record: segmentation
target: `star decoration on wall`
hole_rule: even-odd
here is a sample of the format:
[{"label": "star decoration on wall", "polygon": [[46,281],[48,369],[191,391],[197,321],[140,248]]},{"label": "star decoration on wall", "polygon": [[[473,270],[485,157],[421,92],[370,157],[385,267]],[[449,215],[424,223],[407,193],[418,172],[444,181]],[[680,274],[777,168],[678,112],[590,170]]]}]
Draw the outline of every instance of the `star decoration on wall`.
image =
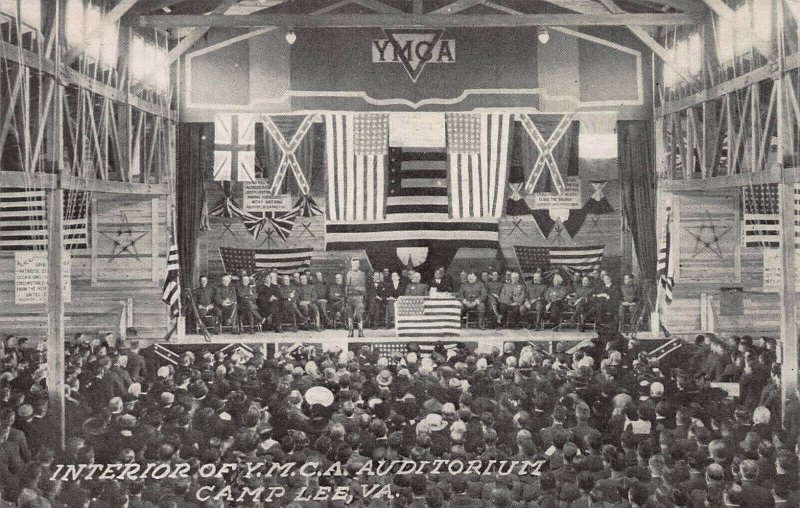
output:
[{"label": "star decoration on wall", "polygon": [[705,210],[706,219],[700,226],[684,226],[684,230],[695,239],[694,251],[691,258],[694,258],[707,250],[711,252],[721,259],[723,255],[720,243],[721,239],[733,229],[729,226],[721,226],[716,224],[709,211]]},{"label": "star decoration on wall", "polygon": [[137,242],[147,235],[147,232],[135,233],[130,229],[124,230],[120,229],[114,232],[101,231],[100,233],[107,238],[113,243],[112,251],[108,260],[110,263],[123,254],[128,253],[134,256],[137,261],[142,261],[136,247]]}]

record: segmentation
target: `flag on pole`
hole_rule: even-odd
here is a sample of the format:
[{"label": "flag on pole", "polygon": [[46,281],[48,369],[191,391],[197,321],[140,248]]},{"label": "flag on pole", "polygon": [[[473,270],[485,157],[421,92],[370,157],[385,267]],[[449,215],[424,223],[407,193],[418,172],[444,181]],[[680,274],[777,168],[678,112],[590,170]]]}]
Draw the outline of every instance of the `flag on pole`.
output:
[{"label": "flag on pole", "polygon": [[178,249],[176,244],[172,242],[167,258],[167,271],[162,293],[162,301],[169,306],[170,317],[179,317],[180,313],[180,293],[179,270],[179,264]]},{"label": "flag on pole", "polygon": [[396,300],[396,332],[398,337],[429,336],[460,336],[461,303],[458,299],[451,297],[435,297],[401,296]]},{"label": "flag on pole", "polygon": [[507,177],[509,136],[512,115],[505,113],[454,113],[446,115],[447,129],[447,149],[449,161],[449,177],[451,216],[456,219],[486,217],[499,217],[502,211]]},{"label": "flag on pole", "polygon": [[664,293],[664,299],[666,304],[670,304],[673,299],[673,295],[672,291],[674,286],[674,268],[670,262],[671,250],[670,225],[669,217],[667,217],[660,244],[657,265],[657,274],[660,286]]},{"label": "flag on pole", "polygon": [[251,114],[240,114],[226,115],[216,115],[215,120],[214,159],[214,169],[213,176],[215,181],[234,181],[255,182],[255,116]]}]

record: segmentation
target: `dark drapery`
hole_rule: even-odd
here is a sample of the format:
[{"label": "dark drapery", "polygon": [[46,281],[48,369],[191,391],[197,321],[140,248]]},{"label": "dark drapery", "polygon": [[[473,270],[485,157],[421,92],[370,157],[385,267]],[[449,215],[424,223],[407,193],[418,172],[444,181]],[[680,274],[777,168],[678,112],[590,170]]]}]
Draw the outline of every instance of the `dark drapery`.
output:
[{"label": "dark drapery", "polygon": [[204,182],[206,175],[210,175],[212,162],[210,158],[213,140],[213,124],[187,123],[178,125],[177,144],[177,173],[176,206],[177,239],[180,264],[181,285],[185,288],[195,287],[198,236],[201,226],[205,197]]},{"label": "dark drapery", "polygon": [[650,121],[638,120],[636,121],[621,121],[617,122],[618,148],[618,157],[622,194],[622,205],[624,216],[631,231],[634,243],[634,247],[641,273],[641,280],[646,288],[650,288],[656,276],[657,254],[656,211],[656,189],[653,128]]}]

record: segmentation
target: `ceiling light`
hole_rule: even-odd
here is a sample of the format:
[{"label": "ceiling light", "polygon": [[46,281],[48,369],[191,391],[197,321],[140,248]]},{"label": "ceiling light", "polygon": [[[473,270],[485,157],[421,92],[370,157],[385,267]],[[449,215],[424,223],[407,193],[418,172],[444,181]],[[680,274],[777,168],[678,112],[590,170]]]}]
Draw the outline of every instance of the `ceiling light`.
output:
[{"label": "ceiling light", "polygon": [[297,38],[296,34],[294,33],[293,29],[290,29],[287,33],[285,37],[287,42],[289,45],[293,45],[295,42]]},{"label": "ceiling light", "polygon": [[537,37],[539,42],[543,44],[545,44],[549,41],[550,37],[549,35],[548,28],[545,26],[541,26],[537,28]]}]

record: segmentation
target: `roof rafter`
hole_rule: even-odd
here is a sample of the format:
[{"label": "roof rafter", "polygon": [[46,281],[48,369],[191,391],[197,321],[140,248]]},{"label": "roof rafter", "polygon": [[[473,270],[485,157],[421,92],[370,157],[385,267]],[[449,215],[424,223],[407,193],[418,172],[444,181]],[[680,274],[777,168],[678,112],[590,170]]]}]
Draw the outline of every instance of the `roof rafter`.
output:
[{"label": "roof rafter", "polygon": [[103,30],[105,26],[114,24],[120,20],[139,0],[121,0],[114,7],[103,16],[103,22],[97,26],[93,27],[81,43],[70,49],[64,57],[64,64],[70,65],[95,41],[102,36]]},{"label": "roof rafter", "polygon": [[[181,55],[205,35],[211,27],[210,25],[195,25],[196,27],[192,32],[181,40],[169,53],[167,57],[167,63],[171,64],[177,60]],[[207,16],[221,15],[240,0],[224,0]]]}]

